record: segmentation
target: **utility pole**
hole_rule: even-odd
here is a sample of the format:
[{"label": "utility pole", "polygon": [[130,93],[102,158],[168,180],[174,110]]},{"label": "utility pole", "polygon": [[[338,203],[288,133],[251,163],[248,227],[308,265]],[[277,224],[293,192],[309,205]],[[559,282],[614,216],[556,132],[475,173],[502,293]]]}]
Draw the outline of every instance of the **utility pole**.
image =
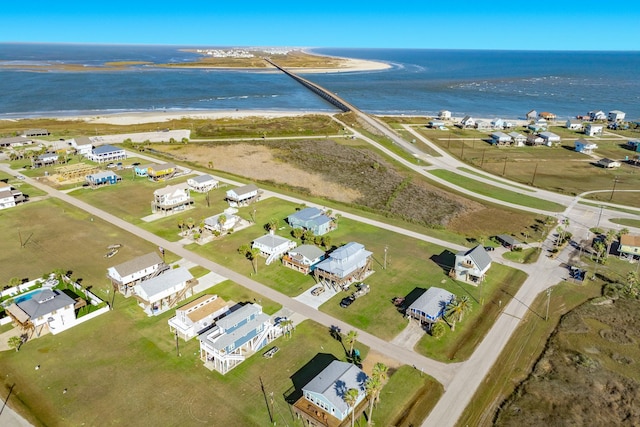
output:
[{"label": "utility pole", "polygon": [[538,165],[540,163],[536,163],[533,175],[532,180],[530,185],[533,186],[534,186],[534,184],[536,176]]},{"label": "utility pole", "polygon": [[484,159],[485,157],[486,149],[484,149],[482,153],[481,163],[480,167],[481,166],[482,169],[483,167]]},{"label": "utility pole", "polygon": [[600,222],[603,210],[603,205],[600,205],[600,212],[598,217],[597,226],[596,224],[596,229],[600,228],[599,227]]},{"label": "utility pole", "polygon": [[386,270],[387,266],[387,258],[388,246],[385,245],[384,252],[384,262],[383,269]]},{"label": "utility pole", "polygon": [[178,333],[176,329],[175,333],[176,349],[176,354],[179,358],[180,355],[179,348],[179,342]]},{"label": "utility pole", "polygon": [[547,294],[547,299],[546,312],[545,321],[549,320],[548,319],[550,302],[551,288],[548,288],[546,292]]},{"label": "utility pole", "polygon": [[462,142],[461,151],[461,160],[464,160],[464,151],[465,141],[463,138]]},{"label": "utility pole", "polygon": [[618,182],[618,176],[614,177],[613,186],[609,201],[611,202],[614,195],[615,190],[617,182]]},{"label": "utility pole", "polygon": [[506,169],[508,157],[505,156],[504,160],[505,160],[503,169],[502,176],[504,176],[506,172]]}]

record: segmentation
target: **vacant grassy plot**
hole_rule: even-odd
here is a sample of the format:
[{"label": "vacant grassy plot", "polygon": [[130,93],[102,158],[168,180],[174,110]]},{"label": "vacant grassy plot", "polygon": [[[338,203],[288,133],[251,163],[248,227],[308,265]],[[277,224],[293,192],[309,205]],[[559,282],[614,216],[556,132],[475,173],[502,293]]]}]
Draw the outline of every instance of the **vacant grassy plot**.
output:
[{"label": "vacant grassy plot", "polygon": [[632,227],[640,227],[640,220],[631,219],[625,218],[615,218],[610,220],[611,222],[622,225]]},{"label": "vacant grassy plot", "polygon": [[[106,268],[123,262],[136,256],[157,250],[155,246],[90,215],[56,199],[51,198],[0,211],[0,250],[3,255],[3,267],[0,271],[0,283],[7,284],[12,277],[35,279],[57,268],[74,271],[73,278],[83,278],[83,284],[107,289]],[[123,245],[117,255],[108,259],[103,256],[108,252],[107,246],[116,243]],[[174,255],[167,253],[168,260]]]},{"label": "vacant grassy plot", "polygon": [[536,262],[540,254],[540,250],[537,248],[527,248],[520,251],[513,251],[507,252],[502,256],[508,260],[521,263],[532,263]]},{"label": "vacant grassy plot", "polygon": [[504,201],[532,208],[541,209],[557,212],[563,211],[565,207],[556,203],[501,188],[488,185],[446,170],[432,170],[430,173],[473,192],[498,199]]}]

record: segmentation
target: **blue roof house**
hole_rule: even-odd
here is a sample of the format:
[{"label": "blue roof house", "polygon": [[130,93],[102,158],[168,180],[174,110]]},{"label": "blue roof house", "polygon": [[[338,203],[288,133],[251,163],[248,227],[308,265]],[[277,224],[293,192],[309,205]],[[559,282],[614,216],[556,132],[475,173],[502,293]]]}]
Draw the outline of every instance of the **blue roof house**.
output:
[{"label": "blue roof house", "polygon": [[126,153],[124,149],[116,147],[112,145],[106,145],[98,146],[92,150],[90,154],[87,155],[87,158],[92,161],[99,163],[102,163],[126,159]]},{"label": "blue roof house", "polygon": [[200,357],[205,363],[205,367],[225,374],[230,370],[241,363],[250,355],[264,347],[282,332],[271,323],[269,316],[263,313],[261,305],[249,303],[218,320],[212,328],[199,335],[200,347]]},{"label": "blue roof house", "polygon": [[335,287],[340,287],[347,288],[351,282],[363,280],[372,273],[371,266],[371,260],[372,252],[366,250],[362,244],[354,242],[350,242],[333,251],[328,258],[317,264],[313,272],[318,282],[323,283],[323,282]]},{"label": "blue roof house", "polygon": [[316,235],[323,235],[332,230],[335,229],[335,222],[321,210],[315,207],[307,207],[288,216],[287,221],[292,228],[301,228],[312,231]]},{"label": "blue roof house", "polygon": [[[320,413],[325,423],[320,425],[343,425],[337,421],[331,422],[329,417],[333,417],[340,421],[346,420],[353,410],[360,412],[365,406],[366,394],[365,386],[368,376],[359,368],[355,364],[334,360],[330,364],[308,383],[302,387],[303,395],[294,405],[293,410],[305,419],[309,420],[309,415]],[[345,401],[345,394],[350,388],[358,391],[357,399],[352,409]],[[304,407],[312,404],[312,414],[308,414],[309,408]],[[318,425],[314,423],[309,425]]]},{"label": "blue roof house", "polygon": [[85,178],[89,185],[94,188],[105,185],[112,185],[117,183],[122,179],[118,175],[111,171],[101,171],[94,174],[87,175]]}]

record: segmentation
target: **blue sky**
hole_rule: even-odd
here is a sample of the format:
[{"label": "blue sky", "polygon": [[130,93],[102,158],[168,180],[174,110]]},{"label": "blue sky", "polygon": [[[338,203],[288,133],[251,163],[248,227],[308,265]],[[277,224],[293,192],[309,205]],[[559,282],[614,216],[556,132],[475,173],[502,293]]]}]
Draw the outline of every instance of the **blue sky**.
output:
[{"label": "blue sky", "polygon": [[577,50],[640,50],[640,8],[624,0],[609,8],[606,1],[583,0],[579,1],[535,2],[498,0],[489,2],[459,0],[434,2],[427,0],[389,2],[336,0],[316,1],[238,1],[194,0],[190,1],[108,0],[101,1],[31,0],[27,11],[25,2],[5,0],[2,5],[0,32],[0,42],[34,42],[158,44],[213,46],[289,46],[312,47],[411,48]]}]

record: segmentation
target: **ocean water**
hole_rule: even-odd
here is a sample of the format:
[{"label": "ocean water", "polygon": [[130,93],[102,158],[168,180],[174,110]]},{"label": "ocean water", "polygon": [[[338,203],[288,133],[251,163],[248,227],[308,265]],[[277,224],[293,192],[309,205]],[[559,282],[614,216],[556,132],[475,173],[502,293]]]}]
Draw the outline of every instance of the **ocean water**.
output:
[{"label": "ocean water", "polygon": [[[450,110],[456,115],[468,114],[481,117],[519,118],[532,109],[555,112],[560,118],[571,117],[596,109],[607,111],[614,109],[625,111],[629,119],[640,120],[640,52],[570,52],[368,49],[313,49],[320,54],[382,61],[392,65],[388,70],[346,73],[306,74],[307,78],[338,94],[366,112],[377,114],[431,115],[442,109]],[[333,107],[281,73],[262,71],[186,70],[169,70],[143,65],[124,71],[30,71],[20,66],[32,64],[69,64],[99,66],[110,61],[146,61],[157,63],[192,61],[197,55],[180,50],[187,47],[165,46],[26,44],[0,44],[0,64],[12,65],[12,69],[0,68],[0,117],[17,117],[86,114],[103,114],[108,112],[194,109],[211,110],[266,110],[336,111]]]}]

